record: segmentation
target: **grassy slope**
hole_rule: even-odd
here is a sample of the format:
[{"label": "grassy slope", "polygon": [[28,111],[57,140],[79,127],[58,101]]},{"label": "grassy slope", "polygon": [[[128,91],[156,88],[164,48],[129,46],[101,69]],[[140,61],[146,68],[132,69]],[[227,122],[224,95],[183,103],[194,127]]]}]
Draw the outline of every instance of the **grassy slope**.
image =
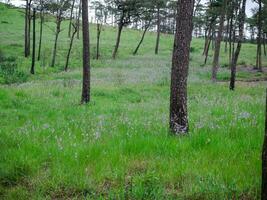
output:
[{"label": "grassy slope", "polygon": [[[37,64],[37,75],[31,77],[27,83],[0,86],[0,198],[11,199],[30,199],[81,198],[85,196],[89,199],[103,198],[158,199],[168,198],[173,199],[258,199],[260,188],[260,155],[264,125],[264,102],[266,82],[250,83],[238,82],[236,92],[229,92],[227,83],[211,84],[209,80],[210,67],[200,67],[203,59],[201,55],[202,40],[194,40],[192,45],[195,50],[192,55],[189,84],[189,110],[191,131],[189,136],[177,138],[168,136],[169,72],[173,36],[163,35],[161,41],[161,52],[159,56],[153,56],[155,35],[150,32],[138,56],[134,57],[130,55],[142,33],[131,30],[124,30],[119,57],[116,61],[110,60],[116,29],[107,27],[103,33],[101,42],[102,61],[92,61],[92,103],[88,106],[79,106],[81,88],[81,41],[76,41],[71,62],[71,71],[67,73],[62,72],[54,73],[62,68],[68,42],[67,33],[67,23],[64,23],[65,29],[61,36],[56,70],[49,68],[53,36],[49,28],[45,29],[44,57],[48,59]],[[20,69],[28,71],[30,60],[23,59],[23,13],[15,9],[8,9],[0,3],[0,48],[5,54],[16,56]],[[240,63],[250,65],[255,61],[255,46],[246,44],[241,54]],[[95,27],[91,26],[92,51],[95,45]],[[228,70],[222,69],[219,75],[223,80],[229,75]],[[227,55],[222,55],[221,63],[227,63]],[[53,26],[52,22],[47,22],[47,26]],[[247,78],[251,74],[242,74]],[[42,69],[39,65],[46,65]],[[263,63],[267,63],[266,57]],[[2,22],[7,20],[8,24]]]}]

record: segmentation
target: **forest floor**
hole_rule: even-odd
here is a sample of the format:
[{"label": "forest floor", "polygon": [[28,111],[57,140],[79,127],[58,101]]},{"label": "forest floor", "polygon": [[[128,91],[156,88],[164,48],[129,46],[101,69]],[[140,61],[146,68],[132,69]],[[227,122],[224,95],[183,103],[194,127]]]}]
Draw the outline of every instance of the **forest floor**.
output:
[{"label": "forest floor", "polygon": [[[137,56],[130,55],[141,37],[141,32],[135,30],[125,29],[123,33],[118,58],[112,61],[111,55],[116,35],[116,28],[105,27],[101,37],[101,57],[99,61],[93,59],[95,54],[96,26],[91,24],[92,82],[92,99],[90,105],[80,105],[82,68],[82,51],[81,40],[76,40],[72,54],[69,72],[63,72],[68,44],[67,30],[68,22],[63,23],[64,30],[60,35],[56,67],[52,69],[49,65],[54,36],[50,28],[55,26],[51,19],[46,22],[41,62],[37,62],[35,75],[29,74],[31,59],[23,58],[23,32],[24,24],[23,11],[0,4],[0,47],[2,59],[0,77],[0,199],[247,199],[259,199],[261,180],[261,152],[264,130],[265,100],[266,81],[248,81],[258,79],[266,80],[267,74],[256,72],[239,67],[237,87],[233,93],[228,90],[229,84],[228,54],[222,51],[221,66],[218,76],[220,81],[216,84],[210,81],[212,55],[211,51],[207,65],[203,66],[202,50],[204,41],[200,39],[193,39],[191,51],[188,99],[190,127],[189,136],[171,137],[168,128],[171,55],[173,44],[173,35],[162,35],[159,55],[153,55],[155,34],[151,32],[147,36]],[[243,44],[238,66],[253,66],[255,62],[256,46],[252,44]],[[263,64],[267,67],[267,57],[263,57]]]}]

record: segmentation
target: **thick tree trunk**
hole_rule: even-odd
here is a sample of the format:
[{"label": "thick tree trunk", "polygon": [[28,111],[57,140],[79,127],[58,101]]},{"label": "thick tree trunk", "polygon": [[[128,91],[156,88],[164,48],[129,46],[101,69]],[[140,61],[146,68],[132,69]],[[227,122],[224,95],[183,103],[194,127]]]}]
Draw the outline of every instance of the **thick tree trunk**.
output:
[{"label": "thick tree trunk", "polygon": [[91,102],[90,101],[90,48],[89,31],[88,12],[88,0],[82,0],[82,23],[83,43],[83,78],[82,93],[81,102],[82,104]]},{"label": "thick tree trunk", "polygon": [[266,92],[266,103],[265,120],[265,132],[263,148],[262,153],[262,185],[261,200],[266,200],[267,198],[267,89]]},{"label": "thick tree trunk", "polygon": [[193,18],[194,0],[178,0],[177,9],[176,24],[176,31],[173,52],[172,64],[171,77],[171,83],[170,106],[170,129],[172,133],[176,135],[181,134],[187,133],[189,129],[187,109],[187,82],[189,63],[190,50],[190,46],[192,38],[193,22],[192,23]]},{"label": "thick tree trunk", "polygon": [[116,58],[118,50],[120,43],[121,35],[123,27],[122,21],[121,21],[118,26],[118,30],[116,42],[112,57],[114,60]]},{"label": "thick tree trunk", "polygon": [[155,54],[158,54],[159,49],[160,35],[160,22],[161,24],[160,19],[160,8],[157,8],[157,34],[156,43],[155,50]]},{"label": "thick tree trunk", "polygon": [[236,70],[237,63],[241,48],[243,39],[244,31],[244,27],[246,12],[246,0],[243,0],[241,14],[240,13],[239,30],[239,35],[237,47],[233,56],[233,58],[231,64],[231,71],[230,86],[230,90],[234,90],[235,88]]},{"label": "thick tree trunk", "polygon": [[100,38],[101,34],[102,24],[99,24],[98,22],[97,27],[97,47],[96,52],[97,50],[96,55],[96,59],[98,60],[100,56]]},{"label": "thick tree trunk", "polygon": [[226,3],[227,0],[224,0],[224,4],[222,8],[221,9],[221,13],[220,18],[219,27],[216,39],[215,48],[213,63],[212,70],[212,81],[214,81],[214,83],[217,79],[217,73],[219,66],[219,60],[220,52],[222,37],[224,26],[225,15]]},{"label": "thick tree trunk", "polygon": [[141,45],[142,44],[145,37],[147,31],[150,26],[151,21],[150,20],[146,26],[145,25],[145,30],[143,32],[141,39],[133,53],[133,55],[136,55]]},{"label": "thick tree trunk", "polygon": [[68,70],[69,60],[72,48],[75,35],[77,32],[77,28],[76,26],[71,36],[70,44],[69,47],[67,55],[65,67],[65,71],[67,71]]},{"label": "thick tree trunk", "polygon": [[39,38],[39,45],[38,52],[38,56],[37,60],[39,61],[41,56],[42,39],[43,30],[44,16],[43,7],[41,8],[40,17],[40,31],[39,35],[40,33]]},{"label": "thick tree trunk", "polygon": [[75,1],[75,0],[72,1],[71,10],[69,23],[68,34],[69,39],[71,36],[72,22],[73,16],[73,12]]},{"label": "thick tree trunk", "polygon": [[31,74],[34,74],[35,72],[35,23],[36,15],[36,11],[34,8],[33,13],[33,36],[32,51],[32,61],[31,70]]}]

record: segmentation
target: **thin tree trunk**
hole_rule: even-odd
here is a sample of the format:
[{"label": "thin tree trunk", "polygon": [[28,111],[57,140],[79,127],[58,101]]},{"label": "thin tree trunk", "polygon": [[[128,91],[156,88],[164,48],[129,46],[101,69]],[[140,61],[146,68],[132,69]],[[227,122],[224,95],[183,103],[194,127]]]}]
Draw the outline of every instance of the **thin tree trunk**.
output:
[{"label": "thin tree trunk", "polygon": [[244,31],[244,27],[246,12],[246,0],[243,0],[242,6],[241,15],[239,23],[239,35],[237,47],[235,53],[234,53],[231,65],[231,73],[230,86],[230,90],[234,90],[235,88],[236,70],[237,63],[241,48],[243,39]]},{"label": "thin tree trunk", "polygon": [[44,16],[43,5],[41,5],[42,9],[41,7],[40,18],[40,28],[39,43],[38,56],[37,60],[39,61],[41,56],[41,52],[42,40],[43,28]]},{"label": "thin tree trunk", "polygon": [[100,44],[100,38],[101,32],[102,24],[97,23],[97,46],[96,59],[98,60],[100,56],[100,46],[99,48]]},{"label": "thin tree trunk", "polygon": [[258,32],[257,49],[257,54],[256,67],[261,73],[262,71],[262,49],[261,45],[262,41],[262,0],[259,0],[258,3],[259,3],[259,7],[258,22]]},{"label": "thin tree trunk", "polygon": [[265,57],[267,55],[266,52],[266,33],[264,33],[263,45],[264,53]]},{"label": "thin tree trunk", "polygon": [[78,18],[77,31],[77,39],[79,39],[80,35],[80,19],[81,13],[82,7],[81,9],[82,4],[82,0],[80,0],[78,12]]},{"label": "thin tree trunk", "polygon": [[150,26],[151,21],[149,21],[145,28],[145,30],[143,32],[141,39],[133,53],[133,55],[136,55],[141,45],[142,44],[145,37],[147,31]]},{"label": "thin tree trunk", "polygon": [[118,30],[116,42],[112,57],[114,59],[115,59],[117,54],[120,43],[120,40],[123,27],[122,20],[121,20],[118,26]]},{"label": "thin tree trunk", "polygon": [[176,135],[181,134],[186,134],[189,130],[188,118],[187,109],[187,82],[189,63],[190,50],[190,46],[192,38],[193,22],[193,18],[194,0],[178,0],[177,8],[176,25],[176,31],[173,52],[172,64],[171,77],[171,84],[170,107],[170,129],[172,133]]},{"label": "thin tree trunk", "polygon": [[205,59],[204,64],[206,65],[209,53],[210,46],[211,42],[211,38],[208,42],[207,51],[206,49],[205,55]]},{"label": "thin tree trunk", "polygon": [[224,0],[224,4],[222,8],[221,9],[221,14],[220,19],[219,28],[216,39],[215,48],[213,64],[212,71],[212,81],[214,81],[214,83],[217,79],[217,73],[219,66],[219,60],[221,44],[222,36],[224,25],[225,16],[226,2],[228,0]]},{"label": "thin tree trunk", "polygon": [[31,44],[31,0],[29,0],[28,11],[28,38],[27,43],[28,41],[28,48],[27,46],[28,52],[28,57],[30,54],[30,50],[31,46],[30,48]]},{"label": "thin tree trunk", "polygon": [[89,31],[88,12],[88,0],[82,0],[82,23],[83,43],[83,78],[82,93],[81,102],[82,104],[91,102],[90,101],[90,48]]},{"label": "thin tree trunk", "polygon": [[56,57],[57,47],[58,38],[60,31],[60,27],[61,21],[62,20],[58,19],[60,21],[57,21],[57,25],[55,38],[53,52],[52,58],[51,67],[54,67],[55,65],[55,61]]},{"label": "thin tree trunk", "polygon": [[76,26],[71,36],[70,44],[69,47],[68,51],[67,56],[65,67],[65,71],[67,71],[68,70],[69,60],[72,48],[75,35],[77,32],[77,28]]},{"label": "thin tree trunk", "polygon": [[158,6],[157,11],[157,34],[156,43],[155,50],[155,54],[158,54],[159,48],[160,34],[160,9]]},{"label": "thin tree trunk", "polygon": [[261,200],[266,200],[267,198],[267,89],[266,91],[266,103],[265,120],[265,132],[263,148],[262,153],[262,187],[261,196]]},{"label": "thin tree trunk", "polygon": [[73,12],[75,1],[76,0],[73,0],[71,7],[71,11],[69,24],[68,35],[69,39],[71,36],[72,22],[73,16]]},{"label": "thin tree trunk", "polygon": [[31,70],[31,74],[34,74],[35,72],[35,21],[36,15],[36,11],[34,8],[33,13],[33,36],[32,51],[32,61]]},{"label": "thin tree trunk", "polygon": [[25,28],[24,33],[25,31],[24,35],[25,33],[24,38],[24,56],[27,57],[29,56],[28,43],[28,1],[26,1],[25,14],[25,25],[24,30]]}]

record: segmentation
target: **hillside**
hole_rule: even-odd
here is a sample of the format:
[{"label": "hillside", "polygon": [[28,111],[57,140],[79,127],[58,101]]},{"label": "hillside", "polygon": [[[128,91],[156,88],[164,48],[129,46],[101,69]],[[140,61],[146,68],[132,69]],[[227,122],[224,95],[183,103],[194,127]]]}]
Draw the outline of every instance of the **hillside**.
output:
[{"label": "hillside", "polygon": [[[189,102],[190,132],[189,136],[171,137],[168,130],[171,56],[173,41],[173,35],[162,35],[160,45],[160,55],[154,55],[155,33],[149,32],[137,56],[131,55],[142,34],[136,30],[124,29],[119,54],[116,60],[111,59],[112,50],[115,42],[116,28],[106,26],[101,36],[101,59],[97,61],[93,59],[95,54],[96,26],[90,23],[92,68],[92,102],[87,106],[80,105],[82,66],[82,47],[81,40],[75,40],[70,62],[70,71],[63,72],[68,44],[67,30],[68,22],[64,22],[64,27],[59,39],[59,49],[55,69],[49,66],[54,37],[51,29],[55,26],[50,16],[45,26],[44,43],[41,61],[37,63],[35,76],[29,74],[31,59],[23,58],[24,30],[24,17],[23,10],[0,4],[0,52],[3,57],[13,61],[17,67],[18,74],[8,76],[4,75],[4,64],[1,62],[0,94],[0,199],[7,199],[260,199],[261,153],[264,129],[264,109],[266,82],[267,74],[254,71],[252,67],[255,62],[256,46],[252,44],[244,44],[239,61],[238,81],[236,91],[230,92],[228,88],[229,83],[228,54],[224,52],[220,60],[222,67],[218,74],[220,82],[211,84],[210,77],[212,53],[207,65],[203,66],[202,50],[204,41],[200,39],[193,39],[189,77]],[[267,67],[267,56],[262,63]]]}]

